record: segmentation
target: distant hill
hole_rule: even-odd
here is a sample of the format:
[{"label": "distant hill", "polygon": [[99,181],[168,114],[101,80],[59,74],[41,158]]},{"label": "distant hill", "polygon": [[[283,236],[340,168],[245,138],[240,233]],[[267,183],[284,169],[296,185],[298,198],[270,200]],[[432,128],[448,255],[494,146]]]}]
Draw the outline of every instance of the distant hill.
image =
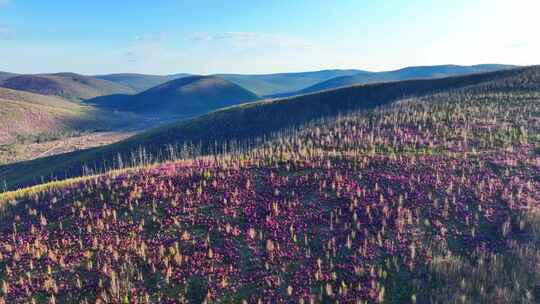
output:
[{"label": "distant hill", "polygon": [[461,75],[486,72],[512,68],[516,67],[509,65],[485,64],[483,65],[466,66],[450,65],[427,66],[409,67],[393,71],[383,72],[369,72],[363,71],[351,76],[344,76],[333,78],[298,91],[297,94],[303,94],[321,91],[345,86],[390,81],[396,81],[414,79],[437,78]]},{"label": "distant hill", "polygon": [[59,73],[55,74],[25,75],[20,75],[6,79],[0,82],[0,87],[35,93],[43,95],[58,96],[67,99],[77,101],[84,100],[100,96],[114,94],[129,94],[134,93],[133,89],[120,84],[104,80],[72,73]]},{"label": "distant hill", "polygon": [[[341,70],[337,69],[308,72],[265,74],[218,74],[212,75],[225,79],[250,91],[259,96],[272,97],[284,97],[320,91],[349,85],[423,78],[445,77],[466,74],[492,71],[515,67],[510,65],[485,64],[483,65],[466,66],[448,65],[409,67],[395,71],[381,72],[374,72],[352,69]],[[41,75],[21,75],[5,72],[0,72],[0,84],[8,78],[14,78],[8,81],[5,87],[48,95],[56,95],[75,100],[81,100],[100,96],[116,94],[136,94],[173,80],[194,75],[184,73],[165,75],[154,75],[130,73],[124,73],[88,76],[84,76],[71,73],[65,73]]]},{"label": "distant hill", "polygon": [[139,148],[143,148],[149,158],[165,155],[170,146],[180,147],[191,142],[198,145],[197,151],[204,153],[222,149],[233,140],[239,144],[249,142],[269,134],[318,119],[359,110],[368,109],[386,104],[408,97],[423,96],[440,92],[485,93],[498,93],[521,92],[536,94],[540,91],[540,66],[530,67],[478,74],[444,78],[415,80],[359,85],[278,100],[268,100],[235,106],[192,119],[154,129],[118,143],[102,147],[0,167],[0,180],[6,180],[9,187],[32,184],[40,181],[42,177],[52,177],[63,178],[82,174],[84,167],[100,170],[112,167],[120,154],[127,162]]},{"label": "distant hill", "polygon": [[47,96],[4,88],[0,88],[0,145],[8,144],[13,142],[18,138],[25,138],[42,136],[46,137],[76,131],[102,128],[109,124],[108,119],[109,114],[104,113],[91,107],[68,101],[59,97],[53,96]]},{"label": "distant hill", "polygon": [[192,116],[202,114],[210,111],[244,102],[248,102],[260,98],[253,93],[231,82],[221,78],[212,76],[189,76],[164,83],[136,95],[117,95],[98,97],[87,102],[103,107],[143,114],[171,116]]},{"label": "distant hill", "polygon": [[122,73],[118,74],[98,75],[93,77],[100,79],[117,83],[130,88],[135,92],[138,93],[172,80],[190,76],[190,74],[177,74],[164,76],[160,75],[134,74],[136,73]]},{"label": "distant hill", "polygon": [[0,71],[0,82],[6,79],[16,76],[16,74],[7,72],[4,72]]},{"label": "distant hill", "polygon": [[292,92],[297,91],[320,82],[333,78],[343,76],[350,76],[362,72],[358,70],[322,70],[322,71],[291,73],[284,73],[260,75],[223,74],[214,75],[216,76],[224,78],[253,92],[260,96],[272,95]]}]

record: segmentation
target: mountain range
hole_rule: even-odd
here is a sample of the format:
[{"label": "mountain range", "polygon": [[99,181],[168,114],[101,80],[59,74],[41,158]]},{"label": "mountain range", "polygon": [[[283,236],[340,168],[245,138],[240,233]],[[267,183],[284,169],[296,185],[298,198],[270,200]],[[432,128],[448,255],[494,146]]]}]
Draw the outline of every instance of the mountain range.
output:
[{"label": "mountain range", "polygon": [[[484,64],[471,66],[448,65],[409,67],[394,71],[374,72],[353,69],[345,70],[325,70],[309,72],[252,75],[236,74],[216,74],[211,76],[225,79],[252,92],[258,96],[273,97],[277,98],[309,93],[344,86],[385,81],[393,81],[423,78],[434,78],[492,71],[516,67],[511,65],[493,64]],[[63,97],[73,100],[83,100],[103,96],[117,94],[137,94],[170,81],[194,75],[183,73],[167,75],[157,75],[126,73],[87,76],[71,73],[42,74],[32,75],[21,75],[5,72],[0,72],[0,86],[3,87],[47,95],[54,95]]]},{"label": "mountain range", "polygon": [[361,84],[381,82],[406,80],[411,79],[436,78],[461,75],[477,73],[487,72],[511,68],[515,68],[517,66],[494,64],[484,64],[482,65],[465,66],[453,65],[423,66],[413,67],[409,67],[393,71],[377,72],[362,71],[353,75],[337,77],[321,82],[309,87],[304,88],[291,94],[304,94],[346,86]]},{"label": "mountain range", "polygon": [[353,69],[349,70],[336,70],[325,70],[309,72],[289,73],[283,73],[260,75],[226,74],[218,74],[214,76],[226,79],[243,87],[255,93],[260,96],[264,96],[287,93],[294,92],[327,80],[338,77],[354,75],[362,71]]}]

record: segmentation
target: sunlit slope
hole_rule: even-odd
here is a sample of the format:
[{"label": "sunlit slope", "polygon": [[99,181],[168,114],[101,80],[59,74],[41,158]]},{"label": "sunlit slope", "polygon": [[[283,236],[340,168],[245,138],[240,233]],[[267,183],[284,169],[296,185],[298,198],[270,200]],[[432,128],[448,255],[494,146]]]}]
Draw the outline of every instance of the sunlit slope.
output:
[{"label": "sunlit slope", "polygon": [[48,96],[8,89],[0,88],[0,144],[7,144],[19,139],[30,137],[49,136],[77,131],[97,129],[105,127],[108,123],[106,119],[107,115],[101,111],[54,96]]},{"label": "sunlit slope", "polygon": [[131,88],[120,84],[104,80],[72,73],[59,73],[57,74],[23,75],[8,78],[0,82],[0,86],[6,88],[46,95],[58,96],[67,99],[77,101],[93,98],[99,96],[114,94],[130,94],[134,92]]}]

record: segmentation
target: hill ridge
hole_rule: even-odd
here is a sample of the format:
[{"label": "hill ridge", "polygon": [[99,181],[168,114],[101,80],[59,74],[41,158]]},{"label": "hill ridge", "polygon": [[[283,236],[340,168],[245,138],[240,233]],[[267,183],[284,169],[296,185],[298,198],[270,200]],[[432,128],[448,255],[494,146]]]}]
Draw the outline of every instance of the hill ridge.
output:
[{"label": "hill ridge", "polygon": [[399,81],[416,79],[442,78],[446,77],[463,75],[481,73],[507,69],[512,68],[517,68],[517,66],[496,64],[483,64],[467,66],[450,64],[444,65],[422,66],[414,66],[406,67],[395,70],[376,72],[363,72],[353,75],[337,77],[333,78],[303,89],[290,94],[303,94],[358,84],[394,81]]},{"label": "hill ridge", "polygon": [[62,73],[23,75],[17,75],[6,79],[0,82],[0,86],[3,87],[22,91],[26,91],[43,95],[52,95],[57,96],[75,101],[80,101],[100,96],[121,93],[133,93],[132,89],[116,83],[69,72]]}]

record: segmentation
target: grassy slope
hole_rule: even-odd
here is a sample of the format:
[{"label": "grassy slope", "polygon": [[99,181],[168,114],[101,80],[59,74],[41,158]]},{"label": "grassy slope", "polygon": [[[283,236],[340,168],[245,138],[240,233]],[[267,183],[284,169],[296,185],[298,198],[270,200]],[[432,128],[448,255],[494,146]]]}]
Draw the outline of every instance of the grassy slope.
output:
[{"label": "grassy slope", "polygon": [[95,128],[100,119],[92,118],[93,112],[92,108],[71,102],[65,100],[57,97],[41,95],[2,88],[0,88],[0,143],[5,144],[13,141],[18,136],[28,136],[41,134],[66,132],[70,130],[87,128],[95,124]]},{"label": "grassy slope", "polygon": [[477,73],[487,72],[505,69],[514,67],[507,65],[494,65],[489,64],[485,65],[465,66],[448,65],[434,66],[407,67],[399,70],[384,72],[362,72],[355,75],[338,77],[334,78],[328,80],[300,90],[298,93],[302,94],[309,93],[346,86],[387,81],[396,81],[413,79],[432,78],[437,78]]},{"label": "grassy slope", "polygon": [[219,77],[207,76],[190,76],[184,78],[173,80],[157,86],[136,95],[115,95],[99,97],[88,101],[99,106],[138,113],[157,115],[182,116],[191,116],[198,115],[224,107],[244,102],[252,101],[258,99],[256,95],[233,83]]},{"label": "grassy slope", "polygon": [[172,80],[189,76],[188,74],[162,75],[152,75],[129,73],[122,73],[118,74],[98,75],[93,77],[100,79],[117,83],[131,88],[137,93],[139,93]]},{"label": "grassy slope", "polygon": [[81,104],[69,101],[65,99],[55,96],[50,96],[37,94],[24,91],[16,90],[5,88],[0,88],[0,96],[3,100],[18,101],[22,101],[37,105],[43,105],[61,108],[64,109],[73,109],[80,108]]},{"label": "grassy slope", "polygon": [[315,84],[335,77],[351,75],[358,73],[358,70],[324,70],[322,71],[295,73],[285,73],[261,75],[220,74],[215,76],[222,77],[239,85],[255,93],[260,96],[272,95],[296,91]]},{"label": "grassy slope", "polygon": [[24,152],[29,144],[64,138],[85,132],[90,132],[100,130],[107,130],[129,124],[133,116],[122,113],[114,113],[94,108],[94,107],[73,102],[54,96],[48,96],[2,88],[0,88],[0,163],[10,162],[14,159],[24,159],[28,155]]},{"label": "grassy slope", "polygon": [[71,100],[78,101],[93,98],[99,96],[114,94],[128,94],[133,93],[132,89],[123,85],[108,81],[71,73],[60,73],[56,74],[32,75],[23,75],[12,77],[0,82],[0,86],[3,87],[45,95],[59,96]]},{"label": "grassy slope", "polygon": [[213,149],[216,142],[220,146],[230,140],[243,140],[264,135],[308,122],[318,118],[370,108],[391,102],[407,96],[421,96],[436,92],[451,90],[486,91],[496,92],[529,91],[537,92],[540,88],[540,67],[530,67],[519,69],[439,79],[417,80],[356,86],[280,100],[259,102],[237,106],[215,112],[190,120],[152,130],[118,143],[100,148],[40,159],[8,166],[0,167],[0,180],[4,179],[10,188],[39,182],[41,178],[76,176],[83,172],[83,166],[100,169],[111,166],[119,154],[123,155],[124,160],[130,158],[133,152],[142,146],[149,153],[155,155],[164,152],[171,145],[181,145],[187,142],[202,144],[205,153]]}]

